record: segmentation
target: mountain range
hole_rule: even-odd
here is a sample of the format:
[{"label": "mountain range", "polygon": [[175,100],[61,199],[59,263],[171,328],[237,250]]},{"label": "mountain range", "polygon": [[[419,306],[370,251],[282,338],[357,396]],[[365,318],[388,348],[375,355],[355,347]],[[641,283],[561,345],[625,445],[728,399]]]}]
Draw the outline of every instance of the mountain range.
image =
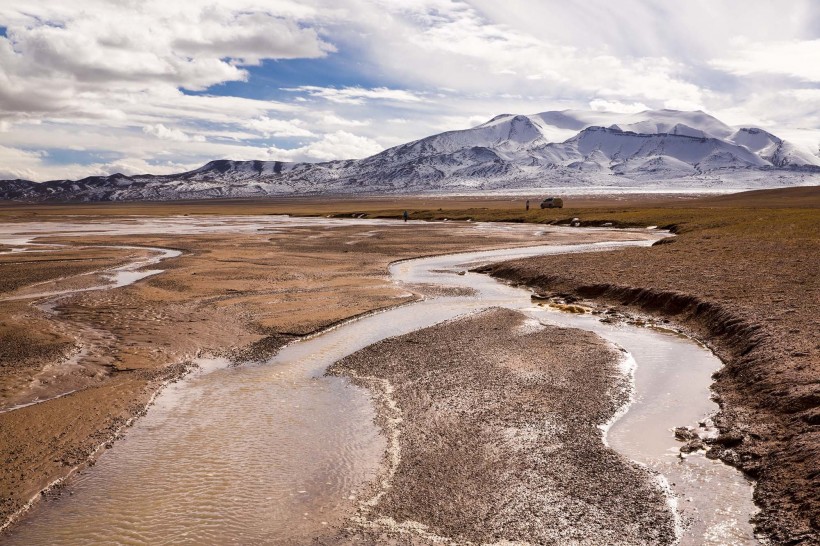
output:
[{"label": "mountain range", "polygon": [[364,159],[316,163],[216,160],[192,171],[169,175],[114,175],[75,180],[58,180],[40,183],[23,180],[0,181],[0,199],[32,201],[55,200],[66,201],[157,200],[323,194],[428,194],[443,193],[556,191],[577,192],[630,190],[641,191],[731,190],[820,184],[820,157],[757,127],[732,127],[701,111],[650,110],[633,114],[567,110],[527,115],[501,114],[476,127],[441,133],[382,151]]}]

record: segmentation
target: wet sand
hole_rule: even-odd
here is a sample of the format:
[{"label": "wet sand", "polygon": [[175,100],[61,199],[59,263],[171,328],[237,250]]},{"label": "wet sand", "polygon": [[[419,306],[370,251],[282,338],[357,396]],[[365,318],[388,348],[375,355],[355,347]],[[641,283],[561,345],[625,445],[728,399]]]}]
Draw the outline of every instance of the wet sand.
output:
[{"label": "wet sand", "polygon": [[379,414],[378,421],[389,441],[382,475],[349,527],[336,536],[319,542],[331,544],[362,544],[500,543],[504,541],[543,544],[671,544],[675,539],[675,521],[663,492],[651,472],[625,459],[603,444],[601,428],[628,400],[629,382],[618,364],[624,355],[595,335],[581,330],[543,326],[515,311],[494,309],[378,343],[339,361],[327,373],[347,376],[373,392]]}]

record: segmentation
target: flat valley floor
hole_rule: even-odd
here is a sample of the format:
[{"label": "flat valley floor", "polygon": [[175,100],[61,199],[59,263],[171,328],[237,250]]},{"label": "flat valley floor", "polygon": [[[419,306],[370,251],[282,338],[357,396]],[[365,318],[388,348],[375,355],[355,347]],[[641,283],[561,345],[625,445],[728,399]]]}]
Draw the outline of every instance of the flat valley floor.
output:
[{"label": "flat valley floor", "polygon": [[[726,364],[714,384],[723,409],[717,420],[721,433],[710,447],[711,454],[740,467],[757,481],[758,529],[776,544],[820,544],[820,349],[817,343],[819,298],[817,264],[820,260],[820,193],[816,188],[706,198],[642,196],[578,200],[564,211],[524,210],[522,198],[378,200],[300,200],[33,206],[8,204],[0,205],[0,224],[31,230],[35,247],[9,241],[0,247],[0,519],[6,521],[49,485],[92,461],[140,415],[161,386],[184,375],[197,355],[225,356],[238,365],[271,357],[285,344],[351,318],[418,299],[425,290],[395,286],[386,275],[390,262],[414,257],[481,249],[597,241],[596,231],[550,230],[548,224],[580,217],[585,225],[666,226],[679,234],[671,243],[607,253],[529,259],[495,265],[486,272],[552,297],[589,302],[666,321],[710,345]],[[401,476],[407,495],[384,499],[393,518],[419,521],[456,540],[483,541],[505,539],[504,529],[514,530],[516,538],[546,541],[561,524],[560,514],[534,514],[526,498],[513,508],[503,501],[510,467],[499,464],[481,473],[489,458],[441,471],[453,484],[487,476],[479,489],[467,487],[456,496],[413,498],[414,486],[430,488],[431,475]],[[510,328],[522,319],[495,313],[409,338],[434,353],[412,349],[413,362],[423,362],[426,354],[449,355],[453,363],[474,354],[478,347],[446,342],[501,325],[480,343],[510,354]],[[621,499],[598,498],[588,480],[579,489],[588,505],[604,511],[611,503],[629,507],[636,519],[624,542],[669,543],[674,532],[649,492]],[[582,364],[567,356],[583,354],[605,372],[613,363],[612,350],[598,340],[572,337],[558,330],[531,344],[549,359],[566,363],[564,373],[577,375]],[[424,436],[426,427],[466,425],[431,421],[417,403],[430,393],[459,398],[409,367],[380,373],[404,388],[395,399],[420,416],[409,433]],[[605,375],[593,377],[586,405],[556,395],[553,406],[527,407],[532,420],[541,412],[577,413],[575,420],[613,411]],[[141,261],[163,272],[116,289],[78,291],[106,282],[106,273]],[[390,344],[372,347],[333,368],[333,373],[368,372],[396,354]],[[353,217],[348,223],[294,223],[286,229],[267,229],[264,214]],[[155,224],[138,234],[108,235],[70,232],[71,225],[134,223]],[[525,366],[484,394],[498,397],[537,372]],[[617,463],[582,436],[577,449],[604,466]],[[365,543],[390,537],[331,533],[320,541]],[[526,229],[481,229],[480,219],[532,224]],[[626,465],[612,486],[637,492]],[[466,434],[460,440],[466,454],[480,448],[481,435]],[[181,254],[153,264],[154,248],[173,249]],[[542,487],[569,491],[572,487],[556,474]],[[500,424],[515,418],[507,407],[494,415]],[[528,528],[518,518],[538,518],[544,525]],[[453,370],[453,376],[481,382],[465,370]],[[190,226],[192,216],[199,229],[180,229],[175,220]],[[76,291],[66,296],[33,297],[67,290]],[[211,229],[214,217],[231,229]],[[417,221],[400,222],[404,209]],[[502,504],[509,511],[493,519]],[[63,233],[37,236],[42,229]]]}]

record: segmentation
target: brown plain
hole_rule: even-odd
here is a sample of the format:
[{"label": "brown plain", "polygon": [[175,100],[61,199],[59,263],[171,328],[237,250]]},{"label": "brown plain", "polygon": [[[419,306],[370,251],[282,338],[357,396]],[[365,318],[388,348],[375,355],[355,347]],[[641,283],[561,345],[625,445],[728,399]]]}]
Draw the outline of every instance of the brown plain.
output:
[{"label": "brown plain", "polygon": [[[415,219],[433,219],[565,223],[578,216],[584,225],[663,226],[679,234],[671,243],[598,255],[571,255],[511,262],[491,268],[490,273],[550,293],[568,294],[670,319],[713,347],[726,364],[714,383],[722,408],[718,421],[722,434],[711,452],[740,467],[757,480],[755,499],[762,510],[756,524],[776,544],[820,544],[820,347],[818,343],[820,298],[820,188],[810,187],[713,197],[677,196],[565,197],[565,209],[524,211],[524,198],[288,199],[265,201],[67,205],[1,205],[0,220],[10,222],[62,220],[66,214],[100,216],[203,214],[302,214],[399,218],[404,209]],[[354,226],[312,240],[309,228],[295,237],[241,236],[128,237],[115,242],[181,248],[186,254],[166,264],[168,272],[121,290],[85,293],[60,302],[60,326],[34,308],[18,302],[0,302],[0,333],[11,342],[1,355],[3,398],[10,400],[42,368],[77,351],[76,332],[103,332],[89,349],[96,363],[89,368],[79,393],[0,415],[0,454],[4,463],[0,477],[1,515],[8,515],[46,484],[84,460],[139,410],[162,382],[181,374],[184,362],[203,350],[232,352],[237,358],[264,357],[287,340],[363,312],[407,301],[384,277],[391,259],[524,242],[451,235],[456,222],[443,229],[434,225],[413,232],[413,240],[387,235],[354,245],[342,244],[358,233]],[[126,256],[92,248],[88,261],[1,264],[2,278],[16,279],[2,288],[7,294],[24,284],[78,274],[121,262]],[[75,249],[59,257],[80,258]],[[85,245],[112,239],[82,240]]]}]

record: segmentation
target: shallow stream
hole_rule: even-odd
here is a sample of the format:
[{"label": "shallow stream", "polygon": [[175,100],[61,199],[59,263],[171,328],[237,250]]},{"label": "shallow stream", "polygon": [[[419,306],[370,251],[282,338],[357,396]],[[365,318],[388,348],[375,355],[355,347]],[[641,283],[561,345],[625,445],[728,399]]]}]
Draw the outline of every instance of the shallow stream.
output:
[{"label": "shallow stream", "polygon": [[79,475],[62,498],[39,505],[2,540],[9,544],[83,544],[250,543],[303,544],[349,516],[362,489],[375,475],[386,444],[373,423],[374,411],[367,393],[342,378],[323,376],[326,367],[342,357],[382,339],[426,327],[463,314],[494,306],[522,310],[541,322],[591,330],[625,348],[635,360],[635,398],[629,410],[610,427],[606,441],[625,456],[664,476],[670,485],[683,523],[682,544],[756,544],[747,520],[754,512],[750,485],[736,470],[696,454],[681,460],[671,428],[683,425],[695,426],[718,408],[710,399],[711,374],[721,366],[717,358],[694,342],[673,334],[637,326],[602,324],[595,315],[572,315],[532,304],[529,291],[505,285],[487,276],[463,271],[479,264],[536,255],[609,250],[626,246],[648,246],[660,235],[636,232],[636,241],[629,242],[521,248],[418,259],[393,264],[389,272],[396,283],[468,289],[472,295],[434,297],[346,323],[319,335],[290,344],[269,362],[230,368],[225,361],[202,359],[200,370],[164,390],[150,411],[91,468]]}]

